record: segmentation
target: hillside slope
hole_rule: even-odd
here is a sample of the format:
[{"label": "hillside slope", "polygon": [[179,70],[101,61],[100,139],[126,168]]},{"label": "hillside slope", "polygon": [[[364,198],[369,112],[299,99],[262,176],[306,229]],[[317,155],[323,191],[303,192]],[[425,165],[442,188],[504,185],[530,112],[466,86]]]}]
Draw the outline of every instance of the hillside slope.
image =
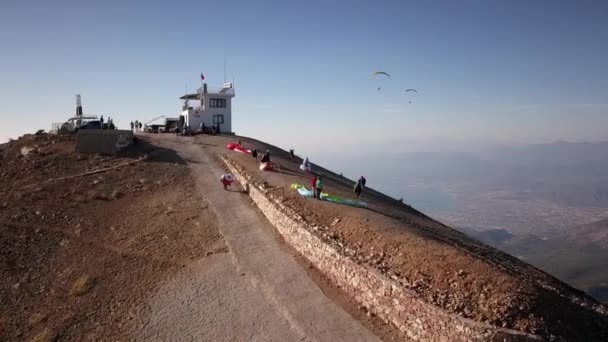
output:
[{"label": "hillside slope", "polygon": [[[209,209],[201,205],[202,201],[195,189],[187,167],[172,151],[155,149],[156,153],[145,160],[138,158],[148,151],[134,150],[134,158],[85,155],[74,152],[74,137],[45,135],[37,136],[27,135],[0,147],[0,341],[51,341],[136,340],[150,310],[149,300],[167,280],[176,276],[193,261],[208,259],[217,253],[225,253],[226,247],[218,229],[216,217]],[[109,171],[79,176],[104,169]],[[183,180],[175,185],[175,179]]]},{"label": "hillside slope", "polygon": [[[520,260],[477,241],[428,217],[403,203],[367,188],[362,198],[370,204],[367,210],[302,197],[288,187],[291,183],[310,184],[310,176],[298,169],[302,159],[290,160],[286,151],[253,139],[234,137],[213,137],[205,136],[195,138],[203,148],[211,149],[237,163],[249,176],[266,185],[270,191],[283,197],[283,203],[302,214],[307,222],[318,227],[327,227],[328,231],[318,230],[320,236],[351,251],[349,257],[371,266],[414,291],[427,302],[451,312],[477,321],[564,340],[599,341],[608,339],[608,310],[585,294],[561,282],[555,278]],[[267,172],[259,170],[257,161],[251,156],[227,150],[225,145],[239,138],[246,148],[255,148],[261,151],[270,150],[273,162],[280,165],[281,172]],[[313,169],[325,178],[325,192],[353,199],[353,182],[319,166]],[[368,185],[373,185],[374,179],[368,179]]]}]

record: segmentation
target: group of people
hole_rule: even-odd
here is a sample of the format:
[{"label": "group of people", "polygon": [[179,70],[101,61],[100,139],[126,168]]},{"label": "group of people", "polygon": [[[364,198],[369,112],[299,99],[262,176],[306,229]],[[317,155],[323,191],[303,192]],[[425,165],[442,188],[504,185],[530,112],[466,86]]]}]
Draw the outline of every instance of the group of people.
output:
[{"label": "group of people", "polygon": [[[312,172],[312,168],[307,157],[303,162],[300,168],[313,174],[311,182],[313,197],[320,200],[324,185],[324,180],[322,176]],[[366,178],[362,175],[354,185],[353,190],[357,198],[359,200],[366,185]],[[230,173],[222,175],[220,179],[225,191],[226,189],[233,184],[234,178]],[[270,150],[266,150],[262,155],[261,159],[259,160],[261,164],[266,164],[271,162]],[[257,161],[258,153],[257,149],[251,150],[251,154]],[[290,159],[294,159],[294,150],[290,149]],[[238,145],[242,147],[242,142],[238,139]]]},{"label": "group of people", "polygon": [[199,125],[198,133],[201,134],[206,134],[215,135],[219,133],[220,133],[220,126],[219,124],[215,124],[210,126],[206,126],[204,122],[201,122]]},{"label": "group of people", "polygon": [[109,129],[113,130],[117,128],[116,127],[113,122],[113,119],[110,117],[107,118],[107,121],[104,126],[104,119],[103,115],[101,115],[99,121],[100,121],[101,129]]},{"label": "group of people", "polygon": [[137,120],[135,122],[131,121],[130,124],[131,130],[135,132],[138,132],[143,130],[143,124]]},{"label": "group of people", "polygon": [[[317,199],[321,199],[321,193],[323,189],[324,184],[323,179],[320,175],[313,174],[313,176],[311,179],[311,185],[313,193],[313,197]],[[353,190],[357,197],[357,199],[361,199],[361,194],[366,183],[365,177],[361,176],[357,181],[353,189]]]}]

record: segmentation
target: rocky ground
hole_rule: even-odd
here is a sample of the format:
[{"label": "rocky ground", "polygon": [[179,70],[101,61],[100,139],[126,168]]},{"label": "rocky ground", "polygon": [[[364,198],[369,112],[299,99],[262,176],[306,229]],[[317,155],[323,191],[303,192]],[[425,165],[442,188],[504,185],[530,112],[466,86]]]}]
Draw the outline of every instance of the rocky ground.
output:
[{"label": "rocky ground", "polygon": [[[216,217],[196,191],[187,166],[173,151],[150,147],[143,141],[127,156],[119,158],[76,154],[73,150],[73,138],[48,135],[27,136],[0,146],[0,329],[0,340],[133,340],[142,329],[151,307],[146,301],[195,261],[218,257],[227,251]],[[582,293],[519,260],[473,240],[397,201],[369,189],[364,190],[364,200],[370,204],[369,209],[360,209],[301,197],[288,187],[291,182],[309,184],[309,179],[298,167],[300,160],[290,161],[286,152],[254,140],[243,139],[246,147],[271,150],[273,161],[281,165],[281,172],[260,172],[255,158],[226,150],[225,145],[235,138],[206,136],[193,140],[210,153],[224,154],[305,218],[316,234],[357,262],[369,265],[414,291],[423,299],[450,312],[481,322],[543,335],[550,339],[596,341],[608,340],[608,315],[606,308]],[[316,167],[327,178],[325,191],[352,199],[352,182],[327,170]]]},{"label": "rocky ground", "polygon": [[215,217],[195,191],[186,165],[171,151],[154,150],[140,146],[129,156],[120,158],[76,154],[73,150],[73,138],[48,135],[29,135],[0,146],[0,326],[0,340],[8,341],[21,340],[45,341],[60,340],[131,340],[143,325],[142,318],[148,308],[145,301],[165,281],[185,267],[190,261],[226,251]]},{"label": "rocky ground", "polygon": [[[256,160],[250,156],[227,150],[224,146],[236,138],[206,137],[200,142],[208,146],[214,146],[216,153],[226,156],[243,168],[246,173],[268,188],[270,193],[282,199],[284,203],[301,214],[314,228],[314,232],[352,258],[375,268],[418,294],[427,301],[448,311],[480,322],[565,340],[604,340],[608,338],[608,310],[580,291],[574,289],[545,273],[509,255],[469,238],[463,234],[427,217],[408,206],[369,189],[364,190],[364,200],[369,203],[369,209],[360,209],[301,197],[288,186],[292,183],[310,184],[309,177],[297,168],[302,159],[290,160],[287,152],[252,139],[240,138],[246,148],[271,151],[273,161],[281,166],[281,172],[264,172],[259,170]],[[317,167],[317,171],[325,177],[325,192],[353,199],[352,182],[327,170]]]}]

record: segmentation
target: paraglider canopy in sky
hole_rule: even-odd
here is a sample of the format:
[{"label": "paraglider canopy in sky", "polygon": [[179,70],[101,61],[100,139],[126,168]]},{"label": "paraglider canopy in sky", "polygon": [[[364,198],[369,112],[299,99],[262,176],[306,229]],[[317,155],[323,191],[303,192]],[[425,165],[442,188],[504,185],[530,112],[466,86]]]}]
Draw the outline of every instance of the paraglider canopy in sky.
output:
[{"label": "paraglider canopy in sky", "polygon": [[[415,89],[409,88],[411,89],[407,89],[403,91],[403,94],[407,94],[408,92],[417,93],[418,93],[416,89]],[[410,105],[412,103],[411,99],[408,101]]]},{"label": "paraglider canopy in sky", "polygon": [[370,75],[373,76],[382,75],[386,76],[390,78],[391,77],[388,73],[381,71],[378,71],[374,72]]},{"label": "paraglider canopy in sky", "polygon": [[[375,71],[369,76],[371,77],[378,76],[382,75],[383,76],[387,76],[385,77],[391,78],[391,76],[387,73],[383,71]],[[381,85],[378,85],[378,91],[382,90],[381,89]]]}]

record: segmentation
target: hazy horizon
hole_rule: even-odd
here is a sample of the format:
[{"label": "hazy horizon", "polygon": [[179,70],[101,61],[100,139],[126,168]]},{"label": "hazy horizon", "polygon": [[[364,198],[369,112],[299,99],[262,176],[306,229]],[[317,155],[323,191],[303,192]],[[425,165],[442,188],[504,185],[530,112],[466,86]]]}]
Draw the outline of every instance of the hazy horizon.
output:
[{"label": "hazy horizon", "polygon": [[[130,120],[147,121],[160,115],[177,116],[181,105],[178,96],[200,85],[199,73],[203,71],[210,86],[224,82],[224,56],[228,59],[227,80],[235,77],[236,97],[233,102],[233,129],[240,134],[309,153],[378,141],[434,139],[544,143],[556,141],[608,141],[608,67],[608,46],[604,42],[608,29],[608,4],[601,2],[570,3],[553,1],[493,3],[475,1],[427,3],[392,1],[379,5],[370,1],[311,2],[296,4],[271,4],[236,1],[228,3],[190,1],[168,4],[108,1],[92,4],[70,1],[27,3],[9,1],[0,5],[0,38],[4,47],[0,62],[0,141],[40,129],[48,130],[53,122],[64,122],[75,110],[75,94],[81,93],[85,113],[110,115],[120,127],[127,127]],[[391,80],[370,79],[370,72],[381,70],[391,73]],[[405,88],[418,88],[418,94],[403,96]]]}]

